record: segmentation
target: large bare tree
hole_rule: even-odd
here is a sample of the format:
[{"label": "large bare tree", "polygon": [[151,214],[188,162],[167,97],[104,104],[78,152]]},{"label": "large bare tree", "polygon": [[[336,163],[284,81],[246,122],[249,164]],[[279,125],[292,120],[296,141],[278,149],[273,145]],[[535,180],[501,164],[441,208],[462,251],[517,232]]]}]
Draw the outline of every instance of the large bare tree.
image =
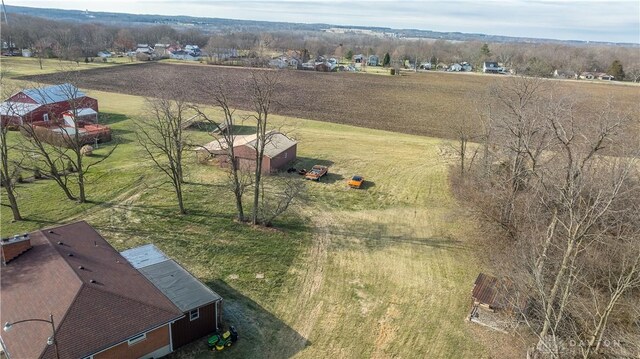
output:
[{"label": "large bare tree", "polygon": [[247,85],[251,94],[252,108],[254,113],[251,116],[254,120],[256,132],[256,139],[254,143],[255,155],[255,163],[253,205],[251,221],[254,225],[259,223],[260,199],[261,195],[262,167],[265,150],[266,146],[271,142],[274,132],[269,131],[268,128],[270,126],[269,117],[276,103],[276,93],[279,82],[277,72],[263,71],[252,73]]},{"label": "large bare tree", "polygon": [[186,102],[178,98],[174,99],[165,97],[159,97],[147,100],[148,116],[136,122],[136,135],[140,144],[157,169],[167,176],[176,196],[180,214],[186,214],[183,197],[184,172],[183,167],[183,155],[187,142],[183,127],[189,107]]},{"label": "large bare tree", "polygon": [[[15,171],[19,170],[15,163],[10,157],[16,155],[15,146],[9,144],[7,135],[11,124],[7,123],[0,123],[0,182],[7,193],[8,205],[11,209],[14,220],[18,221],[22,219],[19,209],[15,191]],[[2,112],[9,116],[14,116],[18,115],[19,109],[15,108],[16,104],[9,102],[5,102]],[[8,87],[5,80],[4,70],[0,70],[0,85],[2,96],[5,99],[9,93]]]},{"label": "large bare tree", "polygon": [[[208,83],[202,87],[217,108],[221,110],[223,114],[222,120],[217,120],[203,111],[199,107],[194,106],[199,116],[214,127],[213,136],[217,142],[220,149],[225,152],[226,157],[230,171],[229,173],[231,186],[234,196],[238,221],[244,222],[245,218],[243,202],[243,194],[250,184],[246,175],[239,169],[239,163],[236,159],[235,150],[235,140],[238,133],[238,126],[234,109],[230,108],[230,100],[228,96],[228,87],[221,79],[217,79],[212,83]],[[199,147],[207,150],[205,147]],[[209,153],[211,156],[215,153]]]},{"label": "large bare tree", "polygon": [[[85,96],[75,85],[78,76],[76,72],[67,72],[64,78],[65,82],[55,86],[54,94],[44,91],[42,86],[37,88],[36,93],[44,102],[49,102],[53,96],[65,98],[73,121],[67,122],[60,118],[58,114],[48,107],[49,111],[48,116],[50,120],[49,127],[57,129],[60,134],[58,143],[51,144],[43,137],[48,136],[47,132],[29,122],[22,124],[21,129],[26,136],[31,146],[23,147],[24,152],[31,154],[44,166],[45,170],[58,184],[63,190],[68,198],[76,200],[80,203],[85,203],[87,199],[86,189],[87,179],[87,174],[92,167],[108,159],[117,147],[117,142],[111,147],[109,151],[98,159],[87,159],[82,149],[85,144],[97,142],[97,136],[85,134],[82,129],[82,125],[79,119],[85,103]],[[77,195],[73,194],[69,186],[70,178],[77,186]],[[90,138],[86,136],[95,136]]]}]

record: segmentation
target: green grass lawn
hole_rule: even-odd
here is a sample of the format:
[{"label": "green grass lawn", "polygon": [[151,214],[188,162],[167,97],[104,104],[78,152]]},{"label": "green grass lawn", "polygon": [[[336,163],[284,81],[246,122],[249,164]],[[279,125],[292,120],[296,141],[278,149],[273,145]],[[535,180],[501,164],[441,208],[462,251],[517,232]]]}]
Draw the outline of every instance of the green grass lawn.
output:
[{"label": "green grass lawn", "polygon": [[8,57],[2,56],[0,59],[0,66],[9,78],[28,75],[37,75],[53,73],[61,71],[69,71],[91,69],[126,64],[134,64],[139,62],[131,62],[129,58],[125,57],[119,58],[111,58],[104,62],[99,58],[95,58],[93,62],[86,63],[83,61],[78,62],[65,60],[53,59],[42,59],[42,70],[39,61],[36,57],[27,58],[23,57]]},{"label": "green grass lawn", "polygon": [[[273,116],[274,123],[298,140],[299,167],[308,168],[316,162],[330,165],[330,174],[319,183],[307,182],[308,201],[295,203],[293,210],[275,223],[275,229],[261,229],[233,222],[234,206],[222,169],[196,163],[194,153],[188,153],[185,193],[188,215],[178,216],[173,193],[136,144],[134,122],[143,114],[143,98],[89,90],[87,94],[98,99],[119,144],[112,156],[91,170],[87,192],[90,203],[80,205],[66,200],[52,181],[45,180],[17,186],[18,199],[27,221],[12,223],[10,209],[1,207],[2,237],[80,219],[88,220],[118,250],[152,242],[225,297],[225,320],[238,328],[241,339],[236,345],[215,356],[229,358],[367,358],[478,358],[490,356],[464,319],[469,309],[469,293],[478,270],[466,239],[474,224],[458,215],[457,206],[448,189],[448,161],[441,155],[448,144],[441,140],[308,120]],[[204,339],[173,353],[172,358],[209,358]],[[361,190],[348,189],[345,181],[354,174],[365,176],[367,185]],[[211,139],[205,132],[193,130],[188,132],[194,142],[203,143]],[[112,144],[97,149],[97,155],[107,152]],[[12,132],[11,141],[19,141],[21,134]]]}]

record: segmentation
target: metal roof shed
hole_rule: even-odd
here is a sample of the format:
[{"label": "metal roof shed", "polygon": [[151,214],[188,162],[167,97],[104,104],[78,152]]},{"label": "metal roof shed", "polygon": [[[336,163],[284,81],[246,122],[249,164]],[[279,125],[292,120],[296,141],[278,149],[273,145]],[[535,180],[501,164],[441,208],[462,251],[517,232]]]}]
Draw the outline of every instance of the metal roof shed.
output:
[{"label": "metal roof shed", "polygon": [[177,307],[185,314],[183,318],[171,324],[171,338],[174,349],[180,347],[219,329],[222,321],[222,298],[216,293],[152,244],[142,246],[128,250],[121,253],[132,265],[158,289]]}]

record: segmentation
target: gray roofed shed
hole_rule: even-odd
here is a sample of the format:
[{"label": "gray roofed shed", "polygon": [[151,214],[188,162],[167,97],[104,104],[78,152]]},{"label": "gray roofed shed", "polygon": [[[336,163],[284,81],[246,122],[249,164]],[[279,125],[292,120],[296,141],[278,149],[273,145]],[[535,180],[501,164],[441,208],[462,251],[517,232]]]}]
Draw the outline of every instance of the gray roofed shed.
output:
[{"label": "gray roofed shed", "polygon": [[182,311],[186,312],[206,305],[223,299],[216,293],[201,282],[185,269],[173,260],[169,259],[165,254],[152,244],[142,246],[121,252],[121,254]]}]

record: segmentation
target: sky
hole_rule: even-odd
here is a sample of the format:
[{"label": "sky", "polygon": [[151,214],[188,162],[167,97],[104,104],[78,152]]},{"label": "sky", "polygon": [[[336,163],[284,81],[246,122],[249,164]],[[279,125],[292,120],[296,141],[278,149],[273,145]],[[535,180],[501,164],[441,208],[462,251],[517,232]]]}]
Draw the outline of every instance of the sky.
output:
[{"label": "sky", "polygon": [[495,35],[573,40],[640,43],[640,0],[606,1],[521,0],[485,1],[471,0],[425,1],[407,0],[392,1],[374,0],[353,0],[349,1],[333,0],[266,0],[262,1],[230,0],[69,0],[65,1],[47,0],[5,0],[6,5],[114,12],[141,14],[181,15],[251,20],[389,27],[399,29],[415,29],[451,32],[480,33]]}]

